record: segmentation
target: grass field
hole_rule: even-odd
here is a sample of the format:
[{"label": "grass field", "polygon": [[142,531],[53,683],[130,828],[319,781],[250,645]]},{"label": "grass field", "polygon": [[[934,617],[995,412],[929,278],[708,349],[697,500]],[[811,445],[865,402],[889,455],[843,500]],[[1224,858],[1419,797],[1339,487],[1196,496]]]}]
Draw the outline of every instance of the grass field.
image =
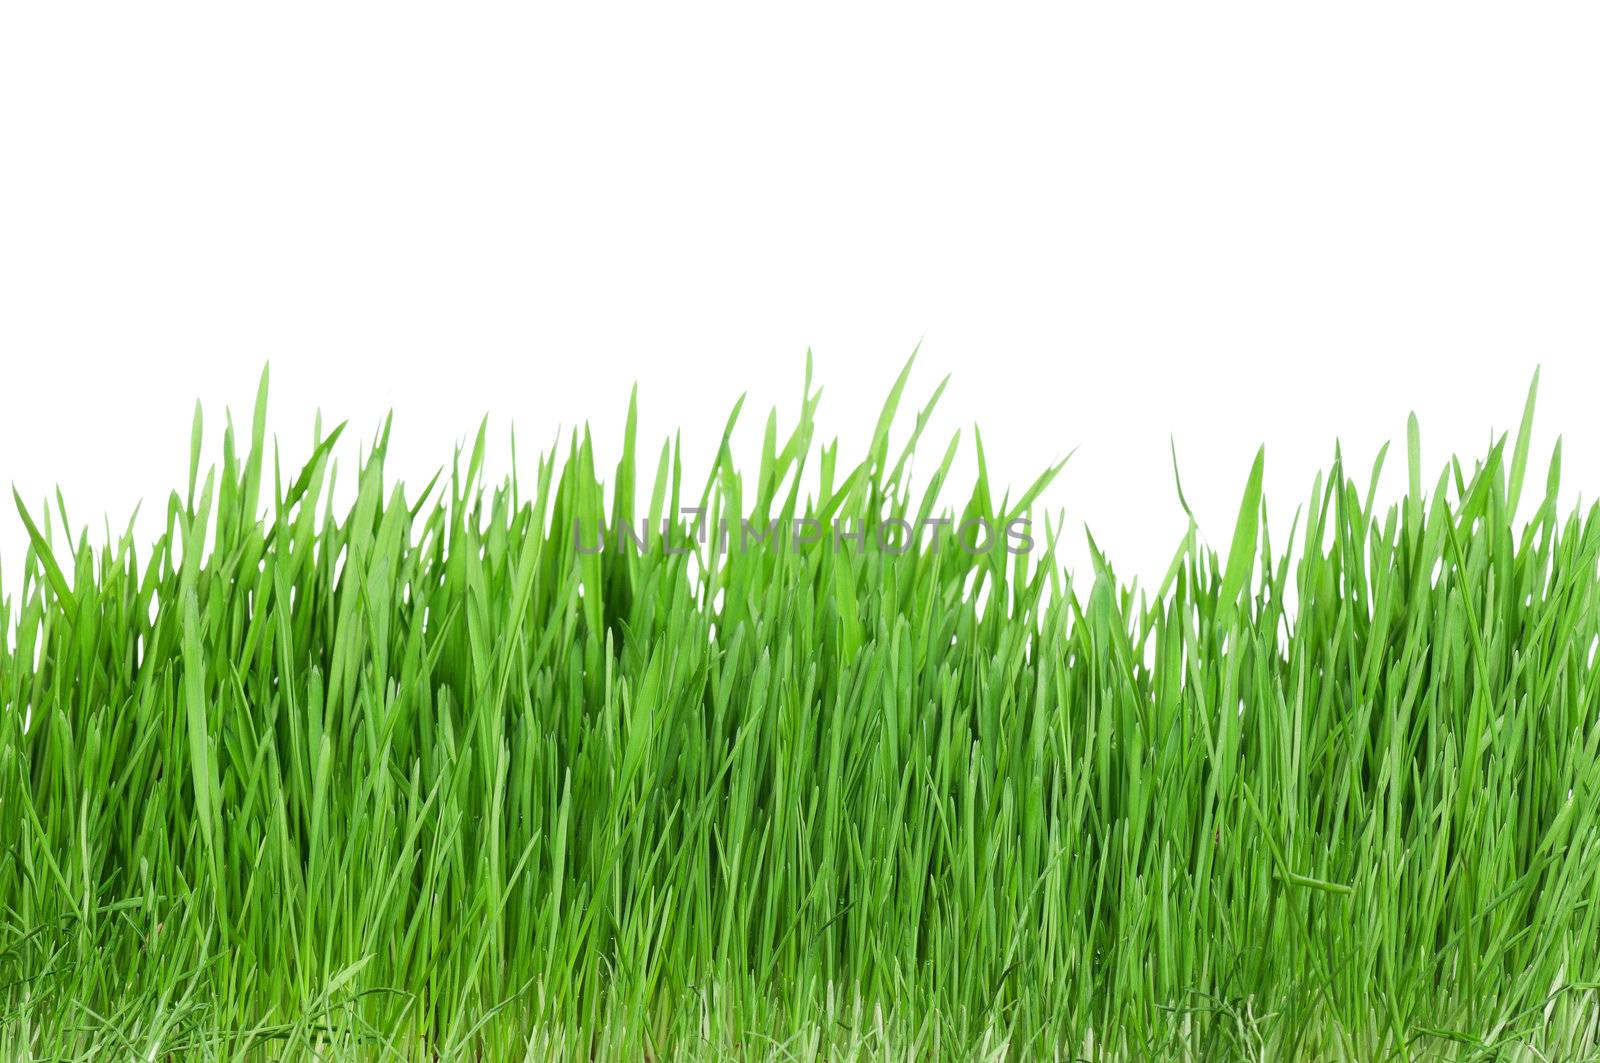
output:
[{"label": "grass field", "polygon": [[[980,474],[949,501],[952,447],[924,449],[916,484],[907,472],[926,417],[898,416],[904,374],[859,459],[814,439],[810,375],[795,418],[768,421],[760,455],[639,453],[631,426],[616,470],[598,469],[586,435],[498,486],[483,482],[483,434],[429,486],[386,483],[384,428],[334,505],[333,430],[285,467],[267,432],[265,379],[247,439],[228,433],[221,467],[204,471],[198,412],[192,464],[155,543],[71,533],[63,504],[16,501],[34,545],[0,615],[0,1056],[45,1059],[1454,1059],[1600,1059],[1600,595],[1598,511],[1557,508],[1559,448],[1546,475],[1527,473],[1531,393],[1521,431],[1425,480],[1415,423],[1404,446],[1410,490],[1393,505],[1375,499],[1376,472],[1333,465],[1283,534],[1266,528],[1258,457],[1225,554],[1204,548],[1191,521],[1160,587],[1125,588],[1097,549],[1091,572],[1063,573],[1042,517],[1030,552],[963,550],[944,527],[907,551],[878,536],[702,544],[692,525],[814,518],[825,531],[937,516],[1004,522],[1025,518],[1053,471],[1009,498]],[[644,548],[588,548],[601,526],[676,529]]]}]

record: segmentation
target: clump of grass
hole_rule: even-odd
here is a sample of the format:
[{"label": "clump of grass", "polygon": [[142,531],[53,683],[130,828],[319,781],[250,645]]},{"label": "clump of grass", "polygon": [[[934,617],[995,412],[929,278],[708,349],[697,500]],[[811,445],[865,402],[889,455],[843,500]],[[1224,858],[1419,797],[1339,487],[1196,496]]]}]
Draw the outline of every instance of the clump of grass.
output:
[{"label": "clump of grass", "polygon": [[[704,481],[686,479],[677,447],[664,446],[647,481],[630,424],[617,470],[604,482],[586,433],[521,480],[483,484],[484,434],[423,492],[385,483],[386,426],[359,465],[353,504],[333,507],[333,430],[298,470],[283,468],[266,432],[265,379],[244,452],[228,429],[221,467],[202,475],[199,413],[187,486],[167,502],[165,531],[147,552],[132,537],[51,545],[52,516],[17,502],[32,539],[19,592],[0,607],[0,1051],[10,1058],[969,1058],[1578,1059],[1597,1055],[1600,965],[1600,699],[1597,511],[1558,511],[1559,447],[1531,519],[1519,526],[1532,398],[1519,435],[1426,485],[1412,423],[1407,496],[1387,509],[1336,460],[1280,549],[1267,532],[1258,457],[1225,556],[1205,548],[1191,523],[1161,587],[1142,594],[1121,585],[1101,553],[1076,580],[1062,572],[1047,528],[1032,553],[884,549],[877,543],[714,551],[682,516],[868,525],[941,514],[1000,523],[1025,515],[1053,470],[1015,501],[997,498],[983,471],[957,508],[940,501],[956,443],[915,490],[907,461],[927,418],[891,447],[902,374],[859,464],[816,442],[809,368],[798,418],[787,433],[769,418],[758,466],[741,471],[725,438]],[[583,550],[583,530],[642,520],[675,529],[667,548]]]}]

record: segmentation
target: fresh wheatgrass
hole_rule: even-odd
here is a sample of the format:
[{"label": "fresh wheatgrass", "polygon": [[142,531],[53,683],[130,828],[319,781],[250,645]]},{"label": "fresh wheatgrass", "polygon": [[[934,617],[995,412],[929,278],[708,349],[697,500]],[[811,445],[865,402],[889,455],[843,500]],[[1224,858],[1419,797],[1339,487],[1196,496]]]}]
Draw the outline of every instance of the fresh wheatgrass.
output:
[{"label": "fresh wheatgrass", "polygon": [[[266,434],[265,380],[246,449],[227,431],[221,469],[203,472],[198,412],[187,484],[167,502],[165,531],[148,551],[133,536],[61,539],[65,505],[16,502],[33,544],[0,612],[0,1055],[9,1059],[969,1059],[1580,1060],[1600,1053],[1600,666],[1600,520],[1557,508],[1559,448],[1537,490],[1526,482],[1531,395],[1520,433],[1425,482],[1411,424],[1408,493],[1392,507],[1375,504],[1376,470],[1357,479],[1336,457],[1284,541],[1268,536],[1258,457],[1225,555],[1204,548],[1191,522],[1162,585],[1142,593],[1120,584],[1097,548],[1091,571],[1067,578],[1042,521],[1032,551],[958,549],[945,525],[907,551],[876,535],[833,543],[831,532],[941,515],[1004,523],[1026,515],[1053,472],[1008,501],[979,468],[969,498],[940,501],[957,443],[915,490],[908,459],[927,418],[897,422],[901,374],[859,464],[816,442],[811,374],[792,429],[768,419],[758,465],[740,464],[726,441],[694,479],[671,444],[651,467],[636,454],[632,416],[615,473],[597,469],[588,433],[498,487],[483,483],[484,434],[421,492],[385,483],[386,425],[360,463],[352,505],[334,508],[334,429],[288,468]],[[831,531],[821,542],[699,540],[694,528],[809,517]],[[676,530],[593,552],[599,526]]]}]

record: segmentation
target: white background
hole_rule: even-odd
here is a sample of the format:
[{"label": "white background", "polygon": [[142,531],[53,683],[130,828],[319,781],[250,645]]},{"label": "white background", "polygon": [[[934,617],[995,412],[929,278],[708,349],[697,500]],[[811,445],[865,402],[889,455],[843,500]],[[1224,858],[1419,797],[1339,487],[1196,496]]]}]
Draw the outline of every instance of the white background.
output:
[{"label": "white background", "polygon": [[[575,5],[567,12],[471,4],[317,4],[8,4],[0,9],[0,476],[36,504],[59,483],[75,523],[121,522],[140,498],[152,514],[184,476],[192,402],[246,420],[257,373],[269,359],[286,465],[304,459],[315,407],[369,434],[386,408],[397,410],[396,468],[420,483],[486,412],[502,447],[512,421],[525,448],[588,419],[612,456],[631,383],[639,382],[647,440],[683,426],[697,473],[734,398],[751,393],[750,460],[767,406],[792,411],[808,346],[825,389],[823,429],[859,446],[901,361],[922,340],[915,397],[954,374],[937,431],[982,424],[994,475],[1020,488],[1050,459],[1079,448],[1047,502],[1094,533],[1127,573],[1160,573],[1183,528],[1167,457],[1174,438],[1204,535],[1224,546],[1254,447],[1267,443],[1267,494],[1286,523],[1338,439],[1363,464],[1418,411],[1431,476],[1451,450],[1480,454],[1491,429],[1513,428],[1534,365],[1545,367],[1534,494],[1555,432],[1566,434],[1569,497],[1600,493],[1600,428],[1594,420],[1600,331],[1600,5],[1377,4],[946,8]],[[4,499],[0,559],[14,577],[23,536]],[[1388,485],[1404,484],[1403,448]]]}]

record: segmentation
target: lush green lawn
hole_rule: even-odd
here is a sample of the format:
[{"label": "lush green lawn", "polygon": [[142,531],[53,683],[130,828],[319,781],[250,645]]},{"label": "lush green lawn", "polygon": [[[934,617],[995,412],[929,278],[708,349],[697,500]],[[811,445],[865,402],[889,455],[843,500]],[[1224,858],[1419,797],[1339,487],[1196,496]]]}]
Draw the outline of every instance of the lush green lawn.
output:
[{"label": "lush green lawn", "polygon": [[1528,424],[1481,460],[1424,481],[1412,426],[1407,496],[1375,503],[1367,474],[1334,465],[1289,530],[1264,527],[1258,458],[1225,555],[1204,549],[1191,526],[1161,587],[1128,591],[1103,561],[1067,580],[1040,519],[1032,553],[970,552],[936,537],[902,553],[866,540],[768,541],[715,551],[685,528],[645,549],[587,550],[601,521],[660,522],[704,502],[707,522],[815,517],[823,529],[942,514],[1003,523],[1024,516],[1049,477],[1007,500],[981,474],[968,498],[936,499],[952,450],[926,452],[915,489],[901,447],[923,424],[893,417],[899,385],[860,463],[813,439],[810,383],[792,430],[769,420],[762,451],[683,469],[675,449],[636,459],[632,427],[616,472],[596,469],[586,437],[499,487],[482,482],[483,436],[425,491],[384,482],[386,431],[366,453],[351,507],[333,510],[330,432],[302,467],[280,467],[259,400],[250,440],[230,440],[220,470],[191,469],[156,544],[62,537],[59,505],[28,507],[34,549],[0,619],[0,1055],[48,1058],[750,1058],[1594,1059],[1600,1020],[1600,667],[1600,520],[1555,508],[1558,455],[1546,480],[1526,477]]}]

